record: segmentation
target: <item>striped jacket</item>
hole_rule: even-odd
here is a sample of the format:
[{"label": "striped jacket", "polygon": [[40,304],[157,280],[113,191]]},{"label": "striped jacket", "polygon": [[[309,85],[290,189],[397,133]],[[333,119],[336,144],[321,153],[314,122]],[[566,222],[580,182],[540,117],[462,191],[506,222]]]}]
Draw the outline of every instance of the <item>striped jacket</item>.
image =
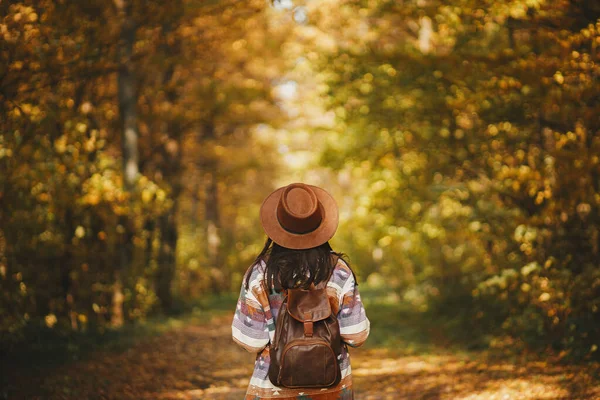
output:
[{"label": "striped jacket", "polygon": [[254,369],[247,391],[245,400],[275,399],[305,399],[324,400],[353,399],[350,359],[347,346],[357,347],[363,344],[369,335],[370,323],[366,315],[354,277],[348,265],[339,259],[327,284],[327,291],[333,304],[339,305],[334,311],[338,317],[343,345],[341,357],[339,361],[342,378],[339,384],[333,388],[300,390],[275,387],[268,378],[268,369],[270,364],[269,345],[274,337],[276,319],[283,300],[283,293],[278,293],[273,290],[267,291],[264,278],[265,262],[249,267],[246,274],[250,273],[249,288],[245,289],[244,278],[232,324],[232,334],[233,340],[248,351],[257,353]]}]

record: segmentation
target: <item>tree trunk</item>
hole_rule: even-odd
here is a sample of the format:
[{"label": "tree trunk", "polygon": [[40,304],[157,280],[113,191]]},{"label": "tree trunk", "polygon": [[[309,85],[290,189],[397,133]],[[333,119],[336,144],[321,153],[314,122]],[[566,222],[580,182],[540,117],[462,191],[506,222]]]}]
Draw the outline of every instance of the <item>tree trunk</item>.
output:
[{"label": "tree trunk", "polygon": [[[159,227],[161,239],[158,257],[158,269],[155,276],[155,290],[164,312],[168,313],[173,311],[173,298],[171,288],[176,269],[176,259],[178,235],[177,221],[179,208],[178,203],[182,190],[182,180],[181,175],[183,170],[182,159],[182,152],[183,130],[177,119],[172,119],[166,115],[162,120],[160,131],[166,134],[167,140],[162,144],[163,162],[161,169],[166,182],[170,183],[173,206],[159,218]],[[172,82],[181,53],[180,40],[169,42],[168,37],[176,26],[168,17],[162,27],[164,38],[161,47],[164,57],[167,62],[163,67],[162,85],[165,89],[166,98],[171,105],[175,105],[179,97],[178,86],[177,82]],[[174,1],[171,8],[171,18],[176,21],[183,15],[183,5],[181,1]]]},{"label": "tree trunk", "polygon": [[69,206],[66,211],[64,217],[66,235],[64,239],[65,250],[61,257],[58,258],[60,271],[61,271],[61,281],[62,295],[65,301],[66,306],[65,310],[68,314],[72,330],[78,330],[78,326],[77,317],[75,309],[75,302],[72,290],[73,283],[71,280],[71,273],[73,261],[73,255],[71,250],[72,246],[71,240],[75,231],[74,219],[72,210]]},{"label": "tree trunk", "polygon": [[[204,224],[206,247],[206,253],[211,284],[211,289],[215,294],[219,294],[223,285],[224,275],[221,267],[220,254],[220,246],[221,242],[220,231],[220,214],[218,197],[218,157],[213,154],[200,164],[204,174],[205,206]],[[216,138],[214,122],[210,121],[204,125],[203,138],[207,143],[213,142]]]},{"label": "tree trunk", "polygon": [[124,0],[115,0],[118,8],[121,21],[121,30],[119,50],[120,60],[118,79],[118,93],[120,114],[123,125],[122,147],[123,161],[123,170],[125,187],[130,190],[134,185],[139,172],[138,136],[137,119],[137,113],[136,109],[137,103],[134,71],[132,59],[136,32],[136,27],[132,15],[132,7],[131,3]]},{"label": "tree trunk", "polygon": [[[125,0],[114,0],[118,11],[121,27],[119,50],[118,96],[120,116],[122,124],[122,163],[124,184],[125,190],[131,190],[134,186],[139,173],[138,136],[136,107],[137,103],[134,71],[132,60],[136,29],[132,14],[132,3]],[[132,239],[133,235],[127,216],[123,216],[119,219],[122,230],[120,248],[120,264],[115,272],[115,282],[113,288],[111,324],[114,327],[122,326],[124,321],[123,304],[123,275],[131,263],[133,251]]]},{"label": "tree trunk", "polygon": [[433,32],[432,22],[429,17],[425,16],[426,17],[421,17],[420,22],[420,27],[418,35],[418,46],[420,50],[423,54],[428,54],[431,50],[431,40]]},{"label": "tree trunk", "polygon": [[216,171],[217,161],[210,162],[209,169],[206,173],[208,180],[206,188],[205,207],[205,214],[206,230],[205,234],[207,246],[207,256],[209,263],[212,291],[217,294],[221,291],[223,283],[223,273],[220,258],[220,246],[221,242],[220,231],[219,202],[218,204],[218,180]]},{"label": "tree trunk", "polygon": [[149,265],[151,263],[153,256],[153,243],[154,237],[155,225],[154,217],[151,217],[146,220],[144,227],[144,231],[146,232],[146,237],[145,260],[145,265]]},{"label": "tree trunk", "polygon": [[177,225],[176,224],[177,206],[176,202],[171,209],[165,214],[161,216],[159,222],[161,234],[161,241],[160,250],[158,258],[158,269],[155,279],[155,284],[157,296],[160,300],[163,311],[168,313],[172,311],[173,301],[171,289],[171,285],[175,273],[176,259],[176,249],[178,237]]}]

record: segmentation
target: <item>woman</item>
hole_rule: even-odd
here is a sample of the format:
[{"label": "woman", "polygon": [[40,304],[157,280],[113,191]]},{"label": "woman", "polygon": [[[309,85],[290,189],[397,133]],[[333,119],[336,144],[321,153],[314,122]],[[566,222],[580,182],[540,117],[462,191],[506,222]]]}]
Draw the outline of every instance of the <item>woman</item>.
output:
[{"label": "woman", "polygon": [[[245,400],[276,399],[294,399],[333,400],[354,398],[352,384],[350,362],[347,346],[357,347],[363,344],[369,334],[370,324],[359,295],[355,275],[340,253],[333,252],[328,242],[335,233],[338,223],[338,212],[335,200],[323,189],[310,185],[295,183],[276,190],[265,199],[260,210],[261,223],[268,237],[265,246],[245,275],[232,325],[232,334],[234,341],[247,350],[257,354],[254,370],[245,396]],[[333,313],[337,316],[343,343],[341,355],[338,359],[341,373],[341,381],[333,387],[322,389],[292,389],[274,386],[268,377],[270,361],[269,345],[273,341],[278,313],[284,298],[284,290],[292,288],[306,288],[322,283],[326,287]]]}]

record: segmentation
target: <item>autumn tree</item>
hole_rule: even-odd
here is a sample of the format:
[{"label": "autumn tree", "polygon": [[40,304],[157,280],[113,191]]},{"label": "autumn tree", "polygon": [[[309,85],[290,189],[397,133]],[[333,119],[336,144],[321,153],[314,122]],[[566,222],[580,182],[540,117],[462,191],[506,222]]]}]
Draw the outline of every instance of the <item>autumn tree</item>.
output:
[{"label": "autumn tree", "polygon": [[[195,285],[196,295],[211,287],[210,281],[186,282],[192,264],[199,276],[210,276],[210,270],[221,270],[219,290],[228,288],[230,274],[238,273],[237,259],[249,260],[250,255],[238,250],[253,242],[258,233],[234,208],[245,198],[256,204],[255,194],[243,189],[270,184],[258,171],[271,165],[270,146],[255,139],[256,125],[277,120],[278,110],[271,92],[279,61],[272,61],[284,37],[269,25],[268,5],[256,2],[207,4],[190,0],[172,3],[127,1],[58,4],[43,1],[0,4],[2,45],[0,79],[0,106],[5,117],[0,123],[0,273],[3,346],[37,329],[64,331],[104,330],[108,325],[119,326],[124,321],[141,318],[161,307],[167,311],[173,306],[173,289]],[[201,249],[205,235],[194,236],[195,220],[206,218],[206,212],[190,213],[198,200],[217,208],[224,218],[219,258],[209,262]],[[205,128],[212,125],[212,135]]]},{"label": "autumn tree", "polygon": [[474,321],[473,329],[508,333],[513,339],[510,345],[537,344],[583,353],[596,350],[590,338],[596,336],[598,294],[583,283],[597,280],[594,266],[597,255],[596,211],[598,111],[597,69],[599,8],[589,2],[535,3],[518,1],[490,4],[429,2],[422,4],[362,1],[330,2],[308,7],[310,23],[302,34],[314,51],[313,63],[321,89],[338,120],[322,161],[355,180],[356,207],[346,231],[362,231],[366,241],[349,243],[369,271],[385,275],[402,287],[404,295],[425,309],[464,310],[465,322]]}]

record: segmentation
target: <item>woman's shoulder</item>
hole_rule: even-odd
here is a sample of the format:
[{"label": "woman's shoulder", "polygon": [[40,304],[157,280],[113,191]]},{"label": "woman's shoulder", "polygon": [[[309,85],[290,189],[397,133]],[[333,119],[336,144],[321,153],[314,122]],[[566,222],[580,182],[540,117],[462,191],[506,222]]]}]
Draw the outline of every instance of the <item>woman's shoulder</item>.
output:
[{"label": "woman's shoulder", "polygon": [[336,256],[337,260],[330,279],[330,283],[336,284],[337,286],[344,287],[346,283],[352,276],[353,278],[353,273],[348,263],[341,258]]},{"label": "woman's shoulder", "polygon": [[250,265],[246,271],[244,275],[244,281],[249,274],[250,276],[248,282],[250,287],[259,286],[263,280],[266,267],[266,263],[262,260]]}]

